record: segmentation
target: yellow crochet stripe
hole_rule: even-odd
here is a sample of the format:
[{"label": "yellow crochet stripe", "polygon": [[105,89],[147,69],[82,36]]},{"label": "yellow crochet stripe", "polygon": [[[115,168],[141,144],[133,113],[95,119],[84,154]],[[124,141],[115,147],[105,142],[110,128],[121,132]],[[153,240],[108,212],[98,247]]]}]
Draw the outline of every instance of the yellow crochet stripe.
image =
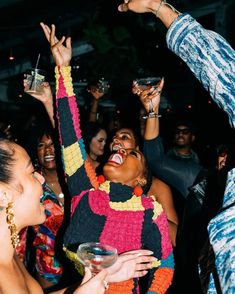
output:
[{"label": "yellow crochet stripe", "polygon": [[80,148],[78,142],[75,143],[67,147],[62,147],[62,151],[64,156],[64,161],[65,171],[68,176],[72,176],[81,166],[83,163],[82,155],[80,151]]},{"label": "yellow crochet stripe", "polygon": [[105,181],[104,183],[100,184],[99,189],[109,194],[110,192],[110,181]]},{"label": "yellow crochet stripe", "polygon": [[[71,74],[71,67],[69,66],[62,66],[61,68],[60,66],[60,71],[63,77],[64,83],[64,84],[66,91],[68,97],[75,96],[74,92],[73,91],[72,81]],[[56,82],[56,93],[58,90],[59,76],[59,72],[58,67],[55,68]]]},{"label": "yellow crochet stripe", "polygon": [[154,196],[150,196],[151,198],[155,200],[155,201],[152,202],[154,206],[154,213],[152,219],[154,220],[163,212],[163,208],[162,208],[161,204],[156,201]]},{"label": "yellow crochet stripe", "polygon": [[133,195],[133,197],[125,202],[111,202],[109,203],[111,208],[118,211],[143,211],[146,209],[143,206],[141,201],[141,197],[136,197],[138,196]]},{"label": "yellow crochet stripe", "polygon": [[63,245],[63,249],[65,252],[67,257],[73,262],[76,269],[83,277],[85,273],[84,269],[84,265],[79,261],[77,254],[69,250],[64,246]]},{"label": "yellow crochet stripe", "polygon": [[156,268],[160,266],[161,265],[161,261],[157,259],[153,262],[152,263],[152,268]]}]

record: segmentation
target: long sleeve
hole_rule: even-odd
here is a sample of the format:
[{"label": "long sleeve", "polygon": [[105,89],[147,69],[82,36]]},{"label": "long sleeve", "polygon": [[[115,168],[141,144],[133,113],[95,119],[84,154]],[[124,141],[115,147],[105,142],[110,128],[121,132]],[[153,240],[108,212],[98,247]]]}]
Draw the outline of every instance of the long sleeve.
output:
[{"label": "long sleeve", "polygon": [[201,168],[201,166],[195,163],[186,161],[181,161],[173,159],[169,157],[165,154],[163,147],[160,136],[152,140],[144,140],[144,154],[146,157],[149,165],[154,175],[162,180],[172,187],[176,189],[186,198],[188,194],[188,188],[192,186]]},{"label": "long sleeve", "polygon": [[149,272],[149,277],[148,294],[153,293],[161,294],[165,293],[171,284],[173,278],[174,268],[174,261],[172,247],[169,234],[169,230],[166,215],[159,203],[154,202],[154,207],[152,219],[152,225],[148,232],[144,234],[143,239],[144,246],[150,250],[154,251],[154,255],[157,259],[154,263],[152,268]]},{"label": "long sleeve", "polygon": [[[184,13],[173,23],[168,32],[167,39],[168,47],[185,61],[194,74],[208,91],[214,100],[228,115],[231,125],[235,128],[235,52],[227,42],[217,33],[205,29],[190,16]],[[234,273],[235,269],[234,256],[234,230],[235,220],[234,216],[235,204],[235,169],[231,169],[228,174],[224,198],[223,207],[231,206],[213,218],[210,222],[208,226],[209,237],[215,254],[215,263],[221,288],[223,293],[234,293],[235,289],[234,284]],[[211,276],[208,293],[215,293],[216,289],[212,274]]]},{"label": "long sleeve", "polygon": [[168,30],[167,37],[167,43],[169,48],[176,54],[184,60],[196,77],[210,94],[212,98],[228,115],[231,125],[235,128],[235,73],[235,52],[224,38],[215,32],[205,29],[193,18],[187,14],[183,14],[178,17]]},{"label": "long sleeve", "polygon": [[56,67],[55,71],[56,75],[56,97],[57,113],[59,132],[63,163],[65,172],[68,177],[68,187],[72,196],[79,195],[83,190],[87,190],[93,187],[97,187],[96,175],[86,158],[86,154],[81,132],[80,126],[79,111],[76,98],[73,89],[71,74],[71,67]]}]

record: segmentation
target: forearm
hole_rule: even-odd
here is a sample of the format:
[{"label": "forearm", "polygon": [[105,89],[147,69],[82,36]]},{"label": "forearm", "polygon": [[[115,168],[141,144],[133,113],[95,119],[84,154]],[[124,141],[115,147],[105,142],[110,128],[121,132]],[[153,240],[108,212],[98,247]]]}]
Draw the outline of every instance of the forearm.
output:
[{"label": "forearm", "polygon": [[144,137],[146,140],[150,140],[154,139],[159,136],[159,118],[157,117],[158,118],[152,117],[154,118],[148,118],[146,122],[146,125]]},{"label": "forearm", "polygon": [[218,34],[212,31],[204,29],[197,21],[187,14],[183,14],[177,18],[168,31],[167,36],[167,43],[169,48],[176,54],[184,60],[196,77],[203,85],[205,89],[209,91],[211,96],[220,107],[228,114],[231,124],[235,127],[235,87],[234,89],[235,79],[234,73],[235,71],[235,52],[227,42]]},{"label": "forearm", "polygon": [[54,113],[53,102],[53,96],[52,99],[50,101],[43,103],[46,111],[53,127],[54,129],[55,127]]},{"label": "forearm", "polygon": [[97,112],[98,108],[99,100],[95,99],[93,99],[91,108],[89,116],[89,121],[92,122],[96,122],[97,120]]},{"label": "forearm", "polygon": [[[90,181],[93,186],[97,184],[95,174],[92,170],[89,164],[86,160],[86,153],[81,133],[80,124],[80,116],[75,95],[74,96],[71,74],[71,67],[67,66],[68,67],[56,67],[56,100],[58,123],[60,139],[62,149],[62,153],[64,166],[65,171],[69,178],[68,179],[69,188],[73,187],[73,191],[76,190],[76,194],[79,190],[79,185],[77,185],[76,181],[83,178],[82,175],[86,174]],[[84,189],[90,188],[83,181]],[[69,183],[73,178],[74,185]],[[76,179],[74,176],[76,172]],[[78,173],[81,171],[81,175]]]}]

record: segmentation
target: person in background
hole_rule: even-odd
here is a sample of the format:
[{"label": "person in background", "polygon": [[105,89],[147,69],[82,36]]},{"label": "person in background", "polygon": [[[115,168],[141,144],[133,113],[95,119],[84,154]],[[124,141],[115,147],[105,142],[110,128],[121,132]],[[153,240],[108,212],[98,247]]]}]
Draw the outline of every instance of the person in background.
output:
[{"label": "person in background", "polygon": [[[119,11],[124,12],[130,10],[139,13],[152,12],[165,25],[168,30],[167,35],[167,45],[177,55],[184,60],[196,77],[210,94],[213,99],[227,114],[233,129],[235,125],[235,78],[234,74],[235,70],[235,52],[224,38],[215,32],[205,29],[192,17],[186,13],[182,14],[164,0],[128,0],[118,6]],[[210,281],[208,289],[208,293],[214,293],[222,290],[223,293],[235,293],[235,287],[234,283],[235,263],[234,255],[235,249],[234,241],[235,229],[235,168],[231,166],[227,176],[227,181],[223,201],[223,210],[214,217],[209,223],[208,228],[210,240],[215,254],[215,267],[218,277],[217,284],[213,274],[210,275]],[[152,137],[145,136],[146,140],[151,140]]]},{"label": "person in background", "polygon": [[102,157],[104,154],[106,141],[107,139],[107,134],[104,128],[97,122],[96,122],[91,121],[85,124],[84,123],[83,132],[83,136],[85,147],[90,163],[92,166],[97,172],[97,174],[100,174],[101,172],[99,168],[100,164],[102,161]]},{"label": "person in background", "polygon": [[57,256],[59,251],[56,247],[56,237],[63,221],[64,213],[64,194],[60,185],[57,172],[56,160],[54,144],[54,134],[52,128],[48,128],[46,131],[45,129],[38,139],[37,152],[37,171],[44,177],[45,181],[43,185],[43,195],[40,200],[44,207],[45,207],[46,219],[43,224],[31,227],[21,232],[21,246],[17,250],[26,265],[39,282],[43,289],[47,289],[58,284],[62,275],[62,266]]},{"label": "person in background", "polygon": [[198,164],[199,164],[199,158],[195,151],[192,149],[192,145],[195,140],[195,131],[193,126],[191,122],[189,121],[183,120],[177,122],[174,129],[174,141],[173,139],[174,146],[170,149],[168,150],[166,154],[171,158],[178,160],[187,160],[192,161]]}]

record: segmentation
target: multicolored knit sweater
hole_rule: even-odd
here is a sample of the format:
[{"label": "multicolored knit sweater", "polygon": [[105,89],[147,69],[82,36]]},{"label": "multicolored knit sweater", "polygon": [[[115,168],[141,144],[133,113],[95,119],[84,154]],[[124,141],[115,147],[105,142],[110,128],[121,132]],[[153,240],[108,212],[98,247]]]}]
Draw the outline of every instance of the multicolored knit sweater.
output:
[{"label": "multicolored knit sweater", "polygon": [[[70,258],[77,263],[76,253],[78,245],[84,242],[101,242],[116,247],[119,253],[142,248],[152,250],[157,260],[153,263],[153,267],[149,272],[148,293],[165,293],[172,281],[174,264],[171,244],[166,216],[160,204],[154,200],[154,197],[148,197],[144,196],[138,197],[132,193],[133,188],[118,183],[114,183],[107,181],[99,185],[94,171],[86,158],[86,154],[81,134],[78,108],[72,85],[71,71],[71,67],[56,67],[56,81],[57,113],[64,168],[68,178],[68,184],[70,192],[72,196],[71,205],[71,220],[64,237],[64,244]],[[138,280],[134,279],[121,283],[115,283],[110,285],[106,293],[139,293]]]}]

